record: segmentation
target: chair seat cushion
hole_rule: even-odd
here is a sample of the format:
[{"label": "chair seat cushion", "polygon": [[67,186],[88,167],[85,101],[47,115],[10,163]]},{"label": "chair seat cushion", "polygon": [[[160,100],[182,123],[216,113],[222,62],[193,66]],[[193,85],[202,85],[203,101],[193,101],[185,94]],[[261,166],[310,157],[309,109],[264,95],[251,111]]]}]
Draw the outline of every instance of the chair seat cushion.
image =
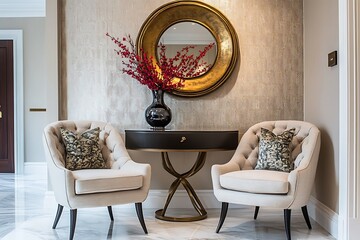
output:
[{"label": "chair seat cushion", "polygon": [[253,193],[272,194],[286,194],[289,189],[288,177],[289,173],[285,172],[274,171],[268,170],[242,170],[240,171],[236,171],[224,174],[220,176],[220,185],[224,188],[231,190],[247,192]]},{"label": "chair seat cushion", "polygon": [[75,179],[75,194],[82,194],[99,193],[121,191],[137,189],[141,188],[143,184],[143,175],[130,175],[120,170],[116,169],[85,169],[72,172]]}]

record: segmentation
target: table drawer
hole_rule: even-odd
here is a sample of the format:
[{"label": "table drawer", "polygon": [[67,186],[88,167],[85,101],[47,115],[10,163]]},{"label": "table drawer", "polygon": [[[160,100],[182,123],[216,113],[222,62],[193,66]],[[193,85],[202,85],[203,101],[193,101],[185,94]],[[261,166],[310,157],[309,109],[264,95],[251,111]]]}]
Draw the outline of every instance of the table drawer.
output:
[{"label": "table drawer", "polygon": [[155,150],[173,151],[180,150],[199,151],[203,150],[205,151],[214,150],[235,150],[238,144],[238,131],[163,131],[141,130],[125,130],[125,144],[128,149]]}]

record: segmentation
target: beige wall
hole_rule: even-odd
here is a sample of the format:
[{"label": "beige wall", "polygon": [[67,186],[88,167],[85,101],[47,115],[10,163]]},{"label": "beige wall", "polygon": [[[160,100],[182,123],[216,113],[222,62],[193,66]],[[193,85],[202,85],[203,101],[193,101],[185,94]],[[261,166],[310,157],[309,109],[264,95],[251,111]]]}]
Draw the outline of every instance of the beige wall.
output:
[{"label": "beige wall", "polygon": [[[197,98],[181,98],[167,95],[164,100],[173,111],[173,119],[169,126],[170,129],[237,129],[242,133],[254,123],[265,120],[288,119],[303,119],[303,43],[302,0],[253,0],[231,1],[207,0],[205,2],[214,6],[226,15],[236,30],[239,40],[241,60],[237,65],[233,74],[222,87],[210,94]],[[135,39],[142,24],[148,15],[156,8],[169,1],[163,0],[142,1],[116,0],[64,0],[63,19],[62,73],[62,90],[65,96],[62,103],[61,114],[68,119],[91,119],[109,121],[122,130],[131,129],[148,128],[144,116],[145,109],[151,102],[151,92],[145,87],[140,85],[134,80],[120,73],[118,69],[120,61],[113,52],[114,45],[105,36],[106,32],[119,36],[129,33]],[[152,189],[167,189],[172,178],[162,169],[158,154],[131,151],[133,158],[137,161],[150,162],[153,168]],[[227,162],[233,152],[216,152],[208,154],[208,160],[201,172],[190,179],[197,189],[211,189],[210,168],[212,164]],[[174,153],[170,155],[176,162],[176,168],[187,168],[196,154],[190,153]]]},{"label": "beige wall", "polygon": [[320,156],[313,195],[321,202],[337,213],[339,212],[339,145],[339,66],[331,67],[327,66],[327,54],[339,48],[338,0],[305,0],[304,3],[304,96],[304,119],[314,123],[320,128],[322,135],[322,142]]}]

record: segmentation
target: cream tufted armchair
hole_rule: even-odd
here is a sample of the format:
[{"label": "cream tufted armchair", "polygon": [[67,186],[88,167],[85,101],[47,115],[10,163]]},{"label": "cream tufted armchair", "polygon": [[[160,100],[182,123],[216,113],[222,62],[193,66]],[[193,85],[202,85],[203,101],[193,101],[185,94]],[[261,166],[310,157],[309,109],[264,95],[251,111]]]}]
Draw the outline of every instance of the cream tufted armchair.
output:
[{"label": "cream tufted armchair", "polygon": [[[211,171],[214,193],[218,201],[222,202],[222,206],[220,218],[216,231],[218,233],[224,222],[228,208],[228,203],[231,203],[255,206],[254,220],[257,218],[259,207],[267,207],[284,209],[284,217],[287,239],[291,240],[290,225],[291,209],[296,209],[301,208],[309,230],[311,227],[306,206],[309,200],[315,176],[320,147],[320,133],[317,127],[312,124],[301,121],[268,121],[259,123],[249,128],[243,136],[232,158],[228,163],[221,165],[213,165]],[[277,135],[288,129],[295,128],[295,134],[290,145],[291,155],[294,162],[294,170],[287,172],[254,169],[258,159],[260,128],[265,128],[270,130]]]},{"label": "cream tufted armchair", "polygon": [[[145,233],[147,232],[142,210],[142,203],[147,197],[150,185],[151,172],[151,168],[149,164],[140,164],[132,161],[117,130],[109,124],[102,122],[80,121],[60,121],[49,124],[45,127],[43,140],[48,166],[48,174],[50,178],[55,197],[58,204],[58,208],[53,227],[55,229],[61,215],[64,206],[70,208],[70,234],[69,239],[73,239],[75,229],[77,213],[77,208],[86,208],[103,206],[107,206],[111,221],[113,221],[112,205],[135,203],[136,212],[141,225]],[[65,157],[66,153],[60,131],[61,127],[76,133],[81,133],[87,130],[99,127],[100,131],[99,137],[100,141],[101,153],[106,163],[106,169],[86,169],[71,171],[65,168]]]}]

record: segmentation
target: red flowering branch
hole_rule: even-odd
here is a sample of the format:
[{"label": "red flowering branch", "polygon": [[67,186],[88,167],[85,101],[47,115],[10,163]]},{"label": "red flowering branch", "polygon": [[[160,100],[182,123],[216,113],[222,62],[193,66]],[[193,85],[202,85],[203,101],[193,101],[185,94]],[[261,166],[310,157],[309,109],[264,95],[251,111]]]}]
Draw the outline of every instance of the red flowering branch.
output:
[{"label": "red flowering branch", "polygon": [[[194,46],[187,46],[178,51],[175,56],[171,58],[166,56],[166,46],[162,44],[158,45],[159,51],[159,61],[154,62],[154,56],[149,56],[141,49],[139,55],[136,51],[135,45],[129,34],[121,40],[120,40],[107,33],[106,36],[110,37],[111,39],[118,47],[115,51],[119,57],[123,59],[122,62],[123,65],[122,72],[130,76],[135,79],[140,83],[147,86],[151,90],[162,90],[169,91],[183,87],[186,78],[196,77],[206,72],[211,66],[202,60],[210,49],[216,44],[214,43],[207,45],[204,49],[199,51],[199,56],[194,56],[193,54],[189,55],[189,50],[194,48]],[[159,68],[162,71],[158,71]]]}]

